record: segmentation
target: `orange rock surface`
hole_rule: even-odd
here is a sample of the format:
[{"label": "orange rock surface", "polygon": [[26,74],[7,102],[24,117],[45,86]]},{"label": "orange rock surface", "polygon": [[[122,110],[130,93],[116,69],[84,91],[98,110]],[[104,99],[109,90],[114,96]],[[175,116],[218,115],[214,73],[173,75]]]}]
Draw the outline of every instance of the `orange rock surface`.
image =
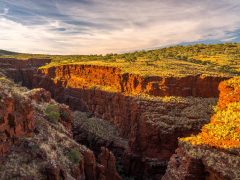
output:
[{"label": "orange rock surface", "polygon": [[238,77],[234,77],[236,78],[231,79],[228,81],[227,81],[220,83],[219,88],[220,93],[219,96],[218,106],[221,110],[222,109],[226,108],[227,105],[233,102],[240,102],[240,78]]},{"label": "orange rock surface", "polygon": [[98,86],[102,86],[108,89],[129,94],[135,94],[143,93],[156,96],[181,96],[210,97],[214,97],[218,96],[218,83],[227,78],[221,77],[216,77],[197,75],[198,76],[175,77],[160,77],[156,76],[144,77],[137,75],[125,73],[121,73],[121,70],[115,67],[109,67],[89,65],[64,65],[60,66],[53,67],[41,69],[40,68],[39,72],[55,80],[55,83],[64,82],[68,88],[93,88]]}]

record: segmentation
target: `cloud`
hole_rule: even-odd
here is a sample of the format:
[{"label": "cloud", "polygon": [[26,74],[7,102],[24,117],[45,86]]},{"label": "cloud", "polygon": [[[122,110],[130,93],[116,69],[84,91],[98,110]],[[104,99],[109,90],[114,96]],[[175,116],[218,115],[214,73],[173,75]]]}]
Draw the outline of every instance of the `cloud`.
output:
[{"label": "cloud", "polygon": [[0,10],[0,16],[3,16],[8,14],[9,10],[8,8],[3,8],[1,12]]},{"label": "cloud", "polygon": [[13,0],[2,0],[0,3],[0,19],[0,31],[1,35],[0,40],[0,48],[5,49],[23,52],[39,53],[62,54],[87,54],[134,51],[134,50],[154,48],[182,43],[199,42],[213,42],[238,41],[240,36],[239,34],[240,24],[240,4],[239,0],[220,0],[216,1],[206,0],[199,1],[187,0],[171,0],[167,1],[163,0],[124,0],[120,1],[108,0],[52,0],[46,1],[24,0],[15,1]]}]

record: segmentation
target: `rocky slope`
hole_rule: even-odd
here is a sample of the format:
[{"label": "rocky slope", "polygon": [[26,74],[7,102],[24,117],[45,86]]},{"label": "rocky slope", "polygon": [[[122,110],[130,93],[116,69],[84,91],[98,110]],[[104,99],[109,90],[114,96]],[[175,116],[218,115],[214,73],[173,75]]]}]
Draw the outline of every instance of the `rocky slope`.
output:
[{"label": "rocky slope", "polygon": [[[30,91],[15,84],[4,77],[1,77],[0,81],[1,97],[1,105],[0,109],[1,119],[1,137],[0,141],[1,145],[0,172],[0,179],[52,179],[56,180],[61,179],[121,179],[116,170],[115,165],[115,156],[107,149],[102,147],[98,160],[96,160],[94,153],[84,146],[79,144],[72,139],[72,116],[71,112],[66,105],[59,104],[52,100],[49,92],[43,89],[35,89]],[[48,111],[49,107],[54,107],[55,111]]]},{"label": "rocky slope", "polygon": [[240,178],[240,133],[239,129],[240,107],[240,97],[239,99],[240,82],[240,78],[235,78],[221,83],[219,87],[220,91],[220,95],[217,108],[216,113],[212,118],[210,123],[204,126],[201,133],[196,136],[181,139],[179,143],[179,147],[174,155],[172,156],[168,166],[167,172],[163,179],[215,179],[222,180],[228,179],[234,180]]},{"label": "rocky slope", "polygon": [[34,127],[33,112],[33,106],[31,105],[31,101],[25,96],[10,87],[8,82],[4,77],[0,77],[0,99],[1,103],[0,108],[0,133],[1,131],[0,140],[0,155],[2,156],[10,149],[11,145],[15,142],[17,138],[25,136],[30,136],[33,131]]},{"label": "rocky slope", "polygon": [[[103,123],[99,123],[99,118],[110,123],[117,132],[107,134],[109,137],[101,133],[92,131],[90,128],[92,124],[86,124],[77,114],[76,119],[79,119],[79,123],[75,123],[73,130],[74,138],[79,142],[87,145],[95,150],[95,154],[100,154],[102,145],[108,148],[114,152],[118,159],[123,159],[122,164],[127,175],[133,175],[139,179],[144,179],[149,178],[156,179],[160,179],[164,173],[169,159],[177,147],[178,137],[186,136],[198,133],[201,127],[209,121],[211,114],[211,106],[215,104],[215,99],[218,95],[217,87],[220,81],[229,77],[206,77],[202,75],[192,76],[188,76],[180,78],[154,77],[142,77],[137,75],[127,74],[123,74],[116,68],[86,65],[66,65],[41,69],[37,68],[48,62],[41,60],[41,64],[33,63],[30,64],[25,61],[20,61],[28,65],[20,66],[20,68],[7,60],[0,60],[0,67],[6,67],[5,74],[15,80],[30,88],[40,87],[50,91],[53,98],[59,102],[68,104],[72,109],[87,112],[91,123],[95,124],[98,130],[105,132],[102,129],[110,126]],[[181,97],[160,97],[166,95],[183,96]],[[94,116],[98,118],[94,120],[90,119]],[[116,139],[122,139],[116,144]]]}]

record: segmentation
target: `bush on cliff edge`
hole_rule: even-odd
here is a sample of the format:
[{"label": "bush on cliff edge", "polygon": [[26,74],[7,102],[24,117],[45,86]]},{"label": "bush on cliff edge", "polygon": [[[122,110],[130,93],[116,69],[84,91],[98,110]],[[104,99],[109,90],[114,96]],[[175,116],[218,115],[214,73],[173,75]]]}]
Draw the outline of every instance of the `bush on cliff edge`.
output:
[{"label": "bush on cliff edge", "polygon": [[48,120],[53,123],[57,123],[59,121],[60,117],[59,107],[58,106],[53,104],[49,104],[46,108],[45,110],[45,114]]}]

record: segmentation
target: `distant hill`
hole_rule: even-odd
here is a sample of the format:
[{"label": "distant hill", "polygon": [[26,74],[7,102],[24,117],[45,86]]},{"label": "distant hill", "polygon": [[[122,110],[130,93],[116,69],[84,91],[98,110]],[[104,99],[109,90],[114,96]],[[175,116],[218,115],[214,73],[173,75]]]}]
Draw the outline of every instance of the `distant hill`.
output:
[{"label": "distant hill", "polygon": [[4,55],[15,55],[20,53],[18,53],[4,50],[0,50],[0,54],[1,56]]}]

